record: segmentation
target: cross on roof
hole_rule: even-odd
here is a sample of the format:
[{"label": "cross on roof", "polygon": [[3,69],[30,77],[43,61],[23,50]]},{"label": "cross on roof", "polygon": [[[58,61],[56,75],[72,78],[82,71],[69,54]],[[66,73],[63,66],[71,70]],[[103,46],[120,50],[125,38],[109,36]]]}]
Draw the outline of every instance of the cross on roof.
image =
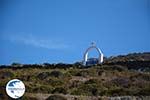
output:
[{"label": "cross on roof", "polygon": [[96,44],[94,41],[92,42],[91,43],[92,46],[96,46]]}]

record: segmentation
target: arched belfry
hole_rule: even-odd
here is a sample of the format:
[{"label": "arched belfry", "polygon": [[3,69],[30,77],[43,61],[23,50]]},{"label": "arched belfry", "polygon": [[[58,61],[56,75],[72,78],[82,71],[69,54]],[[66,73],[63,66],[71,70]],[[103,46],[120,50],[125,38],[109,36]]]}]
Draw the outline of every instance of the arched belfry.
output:
[{"label": "arched belfry", "polygon": [[[101,64],[103,61],[103,55],[102,51],[98,48],[94,42],[92,42],[90,47],[86,49],[86,50],[83,57],[83,65],[88,65]],[[88,53],[90,50],[94,50],[92,49],[96,49],[96,51],[97,51],[99,55],[98,54],[98,58],[88,58]]]}]

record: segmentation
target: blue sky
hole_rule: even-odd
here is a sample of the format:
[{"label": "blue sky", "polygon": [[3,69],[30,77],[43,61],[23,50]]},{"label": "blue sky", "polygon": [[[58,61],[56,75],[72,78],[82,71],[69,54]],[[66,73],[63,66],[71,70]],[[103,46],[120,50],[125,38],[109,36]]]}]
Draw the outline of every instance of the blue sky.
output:
[{"label": "blue sky", "polygon": [[[82,60],[84,51],[85,51],[92,41],[95,41],[98,47],[100,47],[103,52],[105,56],[113,56],[121,54],[126,54],[136,52],[149,52],[150,50],[150,0],[0,0],[0,60],[0,64],[10,64],[14,62],[25,63],[42,63],[46,62],[51,63],[57,63],[61,62],[68,63],[73,63]],[[91,51],[89,56],[96,56],[97,53],[95,51]]]}]

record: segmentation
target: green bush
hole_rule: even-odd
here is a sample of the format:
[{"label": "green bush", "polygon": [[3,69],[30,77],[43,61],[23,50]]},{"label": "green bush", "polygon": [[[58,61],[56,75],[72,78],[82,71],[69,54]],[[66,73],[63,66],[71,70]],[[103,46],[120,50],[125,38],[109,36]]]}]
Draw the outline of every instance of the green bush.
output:
[{"label": "green bush", "polygon": [[33,88],[30,90],[34,93],[51,93],[53,88],[45,86],[37,86]]},{"label": "green bush", "polygon": [[83,82],[82,82],[78,80],[75,80],[71,82],[69,86],[69,88],[76,88],[80,86]]},{"label": "green bush", "polygon": [[52,71],[49,75],[53,77],[60,77],[64,74],[62,72],[58,71]]},{"label": "green bush", "polygon": [[84,95],[88,96],[91,95],[92,96],[99,95],[100,90],[101,90],[97,84],[83,84],[77,88],[73,89],[71,93],[71,94],[78,95]]},{"label": "green bush", "polygon": [[105,65],[101,68],[104,70],[108,70],[115,71],[113,70],[122,71],[127,71],[128,70],[127,67],[119,65],[113,65],[107,66],[109,65]]},{"label": "green bush", "polygon": [[84,77],[89,76],[89,71],[87,70],[83,70],[79,71],[79,72],[74,75],[76,76],[83,76]]},{"label": "green bush", "polygon": [[72,76],[75,76],[79,71],[79,69],[70,69],[70,70],[65,73]]},{"label": "green bush", "polygon": [[43,72],[41,73],[40,73],[36,76],[41,80],[45,79],[50,76],[50,72]]},{"label": "green bush", "polygon": [[14,73],[13,73],[10,71],[4,71],[6,72],[1,72],[0,75],[0,79],[6,79],[14,77]]},{"label": "green bush", "polygon": [[19,99],[24,100],[38,100],[38,99],[34,97],[24,96]]},{"label": "green bush", "polygon": [[52,94],[57,93],[67,94],[67,89],[66,89],[63,87],[59,87],[55,88],[52,92]]},{"label": "green bush", "polygon": [[64,85],[64,80],[57,79],[53,78],[52,78],[48,80],[48,84],[54,87],[60,86]]}]

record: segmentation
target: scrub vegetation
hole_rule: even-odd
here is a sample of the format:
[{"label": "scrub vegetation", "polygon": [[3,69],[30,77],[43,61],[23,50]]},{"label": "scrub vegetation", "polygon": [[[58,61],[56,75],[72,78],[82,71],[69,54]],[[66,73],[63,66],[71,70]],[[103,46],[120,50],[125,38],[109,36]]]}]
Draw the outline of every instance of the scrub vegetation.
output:
[{"label": "scrub vegetation", "polygon": [[21,98],[25,100],[28,99],[36,100],[37,98],[36,96],[30,95],[29,94],[51,94],[49,97],[49,95],[44,99],[51,100],[56,100],[58,99],[57,98],[63,98],[57,100],[63,100],[67,100],[68,96],[75,96],[73,100],[80,100],[81,96],[91,96],[96,97],[100,100],[99,96],[129,96],[127,95],[134,96],[150,96],[150,53],[135,53],[133,54],[129,54],[129,55],[113,57],[105,58],[105,59],[104,63],[100,65],[86,66],[81,66],[80,62],[73,64],[65,64],[61,63],[57,64],[53,64],[45,63],[40,65],[36,64],[25,64],[23,65],[18,63],[14,63],[11,65],[1,65],[0,68],[0,99],[9,98],[6,94],[5,91],[5,87],[8,81],[12,79],[19,79],[23,81],[25,85],[26,89],[26,92],[25,95]]}]

